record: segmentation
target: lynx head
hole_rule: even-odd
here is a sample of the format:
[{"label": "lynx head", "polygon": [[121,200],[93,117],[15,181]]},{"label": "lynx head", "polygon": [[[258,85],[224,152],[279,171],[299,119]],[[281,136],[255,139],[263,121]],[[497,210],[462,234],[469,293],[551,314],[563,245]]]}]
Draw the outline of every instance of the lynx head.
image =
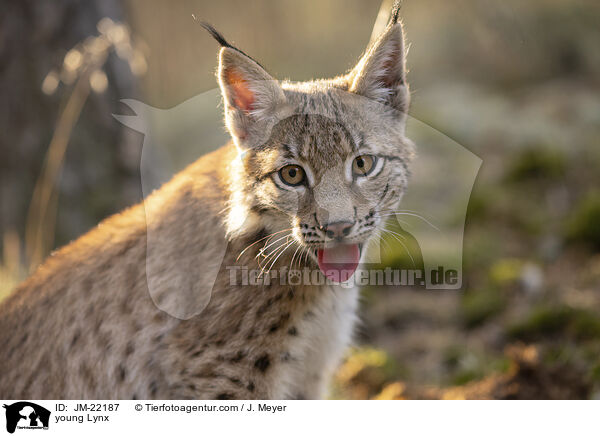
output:
[{"label": "lynx head", "polygon": [[414,146],[405,136],[405,125],[409,101],[409,92],[406,78],[404,38],[396,7],[384,32],[367,50],[356,66],[348,73],[334,79],[298,83],[280,82],[271,77],[259,63],[228,43],[210,25],[204,25],[222,45],[219,57],[218,78],[225,104],[225,123],[239,151],[239,159],[232,163],[232,204],[228,223],[230,234],[263,228],[269,233],[290,228],[290,241],[285,240],[292,252],[301,249],[308,252],[326,276],[338,281],[340,271],[354,272],[359,262],[363,246],[383,223],[385,212],[397,207],[406,186]]}]

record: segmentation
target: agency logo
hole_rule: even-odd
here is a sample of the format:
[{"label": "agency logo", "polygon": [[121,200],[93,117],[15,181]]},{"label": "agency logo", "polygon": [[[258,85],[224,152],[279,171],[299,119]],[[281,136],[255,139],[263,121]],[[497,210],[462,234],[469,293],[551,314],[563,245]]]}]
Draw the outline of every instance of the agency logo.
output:
[{"label": "agency logo", "polygon": [[31,402],[22,401],[7,405],[2,405],[6,410],[6,428],[9,433],[14,433],[16,429],[48,429],[51,412],[43,407]]}]

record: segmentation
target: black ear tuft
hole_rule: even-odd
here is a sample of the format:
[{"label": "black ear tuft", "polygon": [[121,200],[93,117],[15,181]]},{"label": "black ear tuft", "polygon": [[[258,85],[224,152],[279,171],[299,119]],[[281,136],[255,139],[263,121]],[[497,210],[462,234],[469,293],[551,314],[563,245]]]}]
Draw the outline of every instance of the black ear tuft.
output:
[{"label": "black ear tuft", "polygon": [[392,25],[397,23],[399,19],[401,6],[402,4],[402,0],[395,0],[393,5],[392,8],[390,16],[390,23],[388,24],[392,24]]},{"label": "black ear tuft", "polygon": [[206,22],[200,22],[199,24],[206,30],[207,30],[214,39],[223,47],[227,47],[237,49],[231,45],[231,44],[226,41],[222,34],[219,33],[210,23]]},{"label": "black ear tuft", "polygon": [[204,29],[208,31],[211,36],[223,47],[230,48],[244,55],[249,58],[255,62],[264,69],[264,68],[260,63],[250,56],[238,48],[229,43],[220,32],[217,31],[210,23],[201,21],[203,22],[198,22]]}]

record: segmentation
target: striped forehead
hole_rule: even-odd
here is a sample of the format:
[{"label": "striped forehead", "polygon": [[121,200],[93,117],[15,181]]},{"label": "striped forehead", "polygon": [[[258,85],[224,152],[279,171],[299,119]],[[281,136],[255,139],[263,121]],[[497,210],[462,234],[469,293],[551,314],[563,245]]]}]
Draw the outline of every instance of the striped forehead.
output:
[{"label": "striped forehead", "polygon": [[348,129],[340,123],[322,115],[308,114],[290,116],[288,127],[283,129],[282,145],[293,157],[309,164],[315,171],[320,172],[340,165],[356,148],[354,140]]}]

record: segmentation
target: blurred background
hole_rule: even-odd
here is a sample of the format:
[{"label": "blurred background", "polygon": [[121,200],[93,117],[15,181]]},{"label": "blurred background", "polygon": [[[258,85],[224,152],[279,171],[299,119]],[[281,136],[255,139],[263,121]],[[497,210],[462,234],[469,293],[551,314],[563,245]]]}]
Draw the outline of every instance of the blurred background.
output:
[{"label": "blurred background", "polygon": [[[600,29],[600,3],[593,0],[505,0],[406,0],[401,11],[410,48],[408,62],[413,102],[410,116],[440,131],[484,160],[469,203],[464,244],[464,285],[462,291],[366,288],[357,345],[337,374],[330,397],[334,398],[600,398]],[[171,108],[196,95],[214,89],[217,45],[191,16],[211,22],[231,41],[261,62],[277,78],[295,80],[336,76],[352,67],[368,44],[381,0],[170,2],[149,0],[37,1],[6,1],[0,12],[0,129],[0,299],[4,296],[53,250],[84,233],[107,216],[141,200],[140,163],[143,135],[118,123],[111,114],[131,111],[118,100],[131,97],[157,108]],[[389,253],[384,261],[391,266],[403,263],[403,253]]]}]

